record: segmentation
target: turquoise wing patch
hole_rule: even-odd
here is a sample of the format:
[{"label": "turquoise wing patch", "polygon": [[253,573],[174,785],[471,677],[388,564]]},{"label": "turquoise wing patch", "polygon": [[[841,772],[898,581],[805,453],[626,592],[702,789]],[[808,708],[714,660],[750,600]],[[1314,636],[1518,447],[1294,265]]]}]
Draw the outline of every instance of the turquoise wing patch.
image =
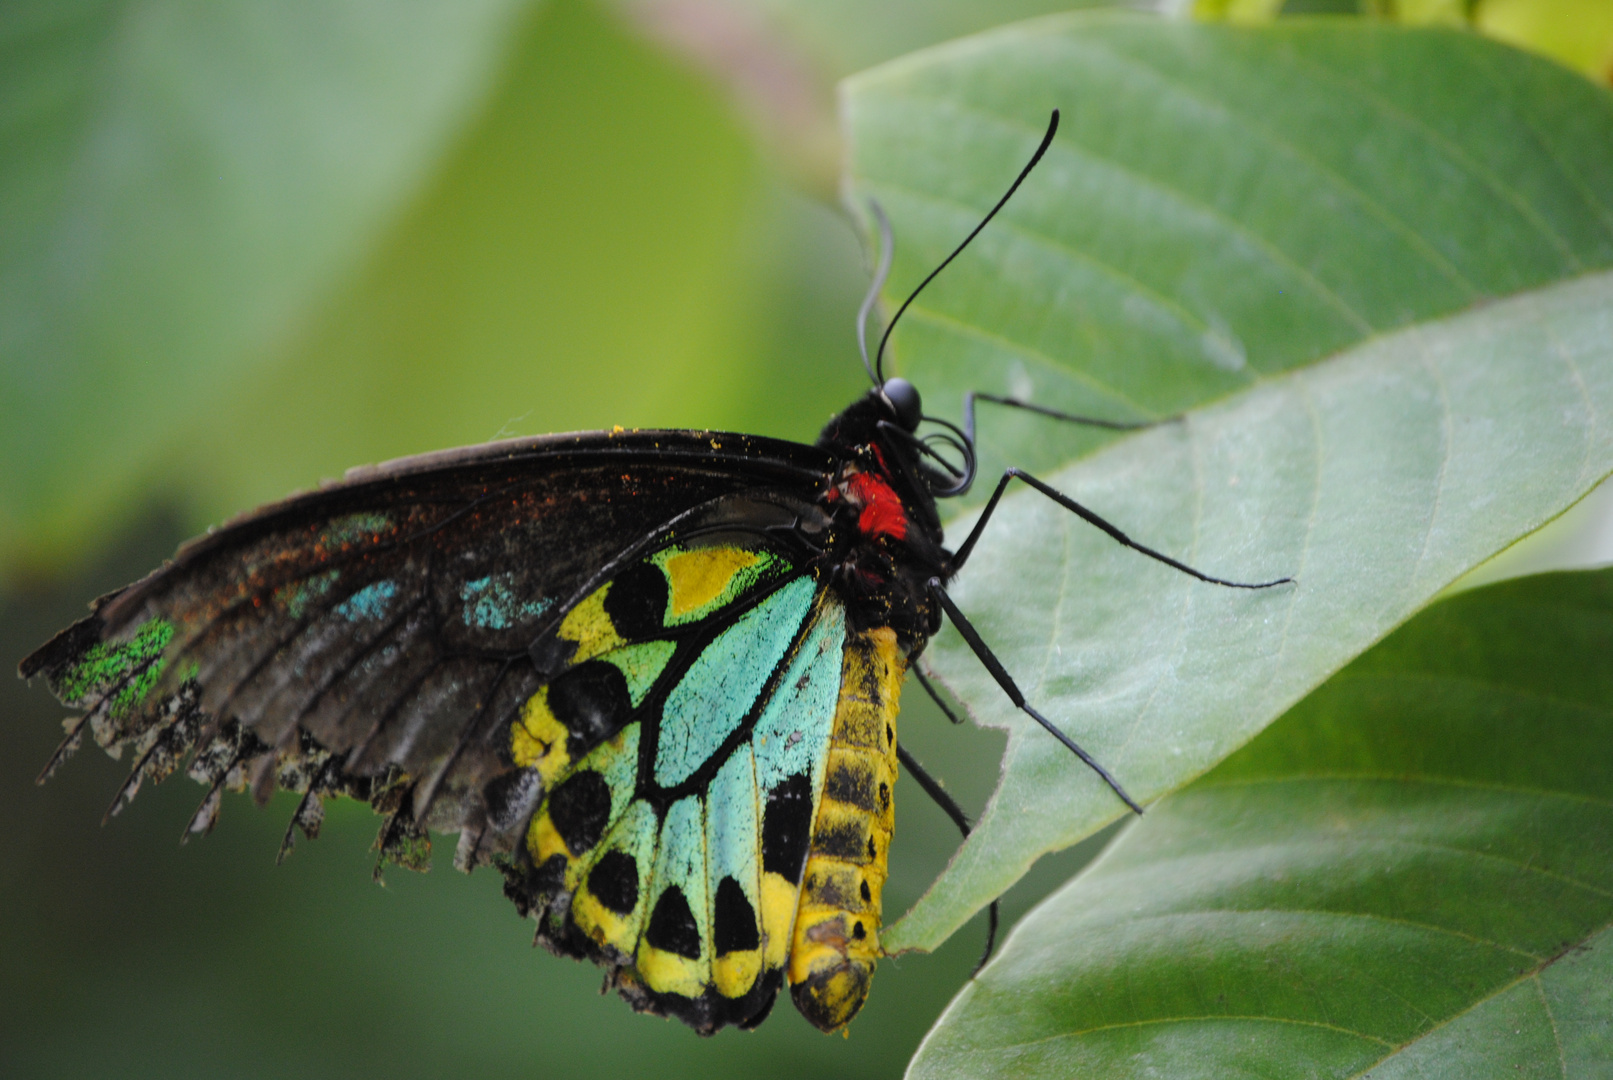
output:
[{"label": "turquoise wing patch", "polygon": [[701,651],[669,695],[661,713],[655,763],[655,781],[665,789],[682,783],[714,755],[750,711],[799,630],[817,590],[817,582],[805,576],[789,583],[745,614]]},{"label": "turquoise wing patch", "polygon": [[638,1009],[677,1016],[702,1031],[760,1021],[779,992],[839,693],[845,626],[843,607],[811,574],[798,573],[772,552],[718,546],[668,549],[647,556],[576,604],[559,623],[556,637],[575,646],[569,665],[534,695],[511,731],[511,757],[540,775],[547,792],[530,821],[523,865],[507,867],[511,891],[539,920],[539,939],[558,953],[594,960],[610,970],[610,982]]}]

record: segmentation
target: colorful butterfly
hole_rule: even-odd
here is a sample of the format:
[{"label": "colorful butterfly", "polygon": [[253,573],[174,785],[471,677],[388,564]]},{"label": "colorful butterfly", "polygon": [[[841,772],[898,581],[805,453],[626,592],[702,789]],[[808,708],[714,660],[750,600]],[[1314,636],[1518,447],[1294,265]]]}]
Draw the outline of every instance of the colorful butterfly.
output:
[{"label": "colorful butterfly", "polygon": [[[22,661],[22,676],[43,675],[60,700],[84,712],[45,770],[46,777],[89,733],[108,751],[132,746],[136,764],[108,813],[181,766],[209,789],[187,830],[211,830],[224,788],[249,789],[261,804],[279,787],[304,794],[286,834],[317,835],[325,796],[365,798],[383,815],[382,859],[421,867],[432,831],[460,833],[455,866],[498,865],[510,896],[552,951],[597,962],[634,1009],[679,1017],[702,1033],[762,1022],[786,981],[798,1010],[823,1031],[839,1030],[862,1006],[880,950],[881,904],[899,763],[968,831],[964,814],[897,744],[895,724],[903,675],[947,616],[1014,702],[1091,766],[1135,810],[1119,783],[1031,705],[945,591],[1016,476],[1127,545],[1206,581],[1252,588],[1210,577],[1143,546],[1034,477],[1009,469],[958,551],[946,550],[936,500],[964,493],[973,481],[975,398],[1046,411],[1014,400],[970,395],[962,429],[924,415],[912,384],[883,376],[882,356],[903,304],[868,367],[875,388],[832,420],[814,445],[698,431],[615,431],[511,440],[356,469],[342,482],[254,512],[188,544],[158,572],[94,603],[93,612]],[[1015,192],[1054,138],[1057,112],[1039,149],[992,211],[925,283],[955,258]],[[890,229],[875,207],[883,241],[881,267],[859,317],[859,337],[889,266]]]}]

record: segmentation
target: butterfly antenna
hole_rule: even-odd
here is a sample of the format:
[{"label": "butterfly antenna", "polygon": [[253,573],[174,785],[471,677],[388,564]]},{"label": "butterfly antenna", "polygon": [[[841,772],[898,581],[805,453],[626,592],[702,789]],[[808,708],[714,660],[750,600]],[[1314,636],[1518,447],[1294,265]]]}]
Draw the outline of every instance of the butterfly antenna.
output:
[{"label": "butterfly antenna", "polygon": [[1054,137],[1058,127],[1060,114],[1058,109],[1053,109],[1047,129],[1038,148],[1004,194],[973,230],[910,294],[887,326],[876,353],[873,375],[877,387],[884,384],[882,361],[887,342],[901,317],[925,287],[947,267],[976,237],[1003,207],[1042,158]]},{"label": "butterfly antenna", "polygon": [[882,208],[876,200],[870,199],[869,206],[878,226],[880,241],[880,256],[871,285],[859,309],[856,328],[860,354],[865,368],[876,389],[882,387],[883,383],[876,375],[874,366],[870,360],[866,345],[867,329],[867,319],[888,277],[891,266],[893,250],[893,236],[889,221]]}]

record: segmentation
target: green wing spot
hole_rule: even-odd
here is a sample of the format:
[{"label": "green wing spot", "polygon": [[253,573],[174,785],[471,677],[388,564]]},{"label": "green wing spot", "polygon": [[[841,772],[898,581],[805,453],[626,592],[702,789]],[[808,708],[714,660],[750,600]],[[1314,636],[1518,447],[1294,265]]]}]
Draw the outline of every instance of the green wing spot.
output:
[{"label": "green wing spot", "polygon": [[275,602],[283,606],[292,619],[301,619],[310,604],[325,596],[341,575],[339,570],[331,569],[279,588],[274,593]]},{"label": "green wing spot", "polygon": [[391,528],[391,519],[387,514],[359,512],[334,519],[326,527],[320,539],[325,548],[339,548],[362,539],[373,539],[376,535]]},{"label": "green wing spot", "polygon": [[162,654],[173,637],[174,626],[160,617],[149,620],[140,627],[133,638],[125,642],[100,642],[92,646],[63,676],[57,693],[66,704],[77,705],[91,692],[106,686],[119,685],[118,690],[108,710],[113,717],[121,717],[140,703],[159,679],[167,662]]},{"label": "green wing spot", "polygon": [[522,578],[513,571],[487,576],[464,583],[460,589],[460,598],[463,604],[462,618],[466,626],[478,629],[505,630],[539,616],[552,605],[548,600],[525,600],[520,597]]},{"label": "green wing spot", "polygon": [[728,735],[738,728],[788,650],[812,606],[819,584],[812,578],[804,575],[782,588],[749,611],[707,645],[668,695],[661,716],[660,736],[654,764],[654,780],[665,788],[683,782],[714,754]]}]

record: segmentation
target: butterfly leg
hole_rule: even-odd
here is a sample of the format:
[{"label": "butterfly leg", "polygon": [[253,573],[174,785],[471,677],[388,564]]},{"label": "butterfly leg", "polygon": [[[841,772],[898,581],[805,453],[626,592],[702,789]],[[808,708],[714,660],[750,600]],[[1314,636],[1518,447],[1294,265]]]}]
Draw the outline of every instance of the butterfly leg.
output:
[{"label": "butterfly leg", "polygon": [[[896,753],[901,764],[925,792],[955,823],[965,838],[969,837],[972,826],[965,812],[935,778],[930,775],[898,741]],[[988,909],[988,934],[986,946],[971,975],[977,975],[989,960],[993,953],[999,922],[999,900],[993,900]],[[921,679],[921,684],[934,695],[928,684]]]},{"label": "butterfly leg", "polygon": [[1262,589],[1293,582],[1291,576],[1258,583],[1237,582],[1209,575],[1132,539],[1116,526],[1068,496],[1021,469],[1010,467],[1004,473],[976,524],[954,556],[953,567],[954,572],[963,566],[999,503],[1009,483],[1017,478],[1103,532],[1122,545],[1204,582],[1232,588]]},{"label": "butterfly leg", "polygon": [[927,694],[954,726],[964,723],[962,717],[958,716],[941,696],[933,684],[922,673],[915,662],[909,669]]},{"label": "butterfly leg", "polygon": [[976,656],[1011,700],[1014,705],[1032,718],[1099,775],[1123,802],[1136,813],[1141,814],[1143,809],[1135,802],[1110,773],[1067,735],[1031,706],[1000,661],[945,591],[939,578],[931,578],[928,584],[931,594],[935,597]]}]

